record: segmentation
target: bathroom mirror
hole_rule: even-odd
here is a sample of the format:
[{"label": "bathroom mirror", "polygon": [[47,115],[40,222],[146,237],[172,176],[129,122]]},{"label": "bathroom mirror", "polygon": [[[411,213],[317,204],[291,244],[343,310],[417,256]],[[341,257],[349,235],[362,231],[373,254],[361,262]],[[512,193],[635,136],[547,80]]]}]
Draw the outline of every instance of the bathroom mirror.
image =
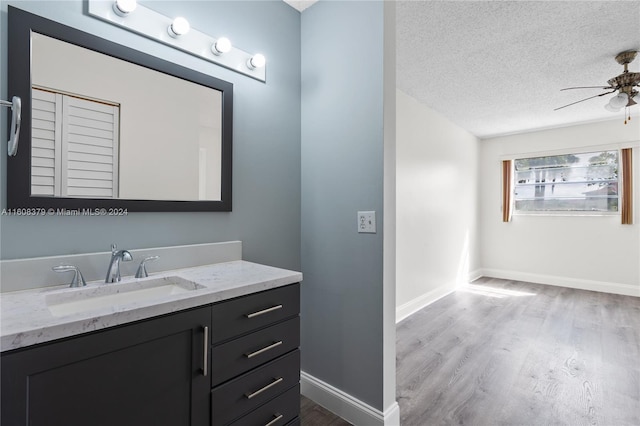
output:
[{"label": "bathroom mirror", "polygon": [[25,208],[67,210],[125,209],[130,211],[231,211],[232,84],[111,42],[9,6],[9,93],[23,98],[23,124],[17,156],[7,159],[7,206],[12,209]]}]

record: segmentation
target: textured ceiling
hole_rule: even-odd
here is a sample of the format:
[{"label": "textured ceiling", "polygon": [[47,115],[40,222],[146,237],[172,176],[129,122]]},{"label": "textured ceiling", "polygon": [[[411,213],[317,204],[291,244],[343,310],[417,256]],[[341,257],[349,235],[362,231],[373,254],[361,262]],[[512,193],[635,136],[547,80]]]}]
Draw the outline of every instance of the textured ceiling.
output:
[{"label": "textured ceiling", "polygon": [[[597,89],[559,91],[565,87],[607,85],[608,79],[622,73],[623,67],[615,62],[614,55],[625,50],[640,50],[640,1],[414,1],[402,0],[397,2],[397,85],[399,89],[447,117],[453,122],[481,138],[595,120],[619,118],[623,123],[623,113],[610,113],[603,108],[613,94],[597,98],[557,111],[553,108],[604,92]],[[630,66],[630,71],[640,72],[640,55]],[[632,108],[634,118],[640,108],[639,104]]]},{"label": "textured ceiling", "polygon": [[[614,59],[615,55],[626,50],[640,50],[640,1],[548,1],[458,0],[452,1],[396,0],[397,62],[397,87],[468,131],[481,138],[590,121],[619,118],[623,122],[623,113],[610,113],[603,107],[614,94],[596,98],[554,112],[554,108],[605,92],[596,88],[560,92],[562,88],[577,86],[607,86],[607,80],[623,72],[623,68]],[[283,0],[301,12],[317,0]],[[634,72],[640,72],[640,55],[628,68]],[[633,118],[639,117],[639,105],[631,109]]]}]

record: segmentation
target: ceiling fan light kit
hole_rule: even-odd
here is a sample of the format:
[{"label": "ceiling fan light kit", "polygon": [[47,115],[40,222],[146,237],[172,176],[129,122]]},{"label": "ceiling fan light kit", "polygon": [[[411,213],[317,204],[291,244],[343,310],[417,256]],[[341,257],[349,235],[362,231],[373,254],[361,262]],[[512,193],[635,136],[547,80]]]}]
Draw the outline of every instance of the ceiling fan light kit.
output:
[{"label": "ceiling fan light kit", "polygon": [[618,110],[625,106],[627,106],[629,99],[628,95],[626,93],[622,92],[611,98],[608,105],[614,110]]},{"label": "ceiling fan light kit", "polygon": [[624,67],[623,73],[608,80],[608,86],[578,87],[565,88],[560,90],[565,90],[595,88],[603,89],[608,91],[594,96],[571,103],[555,109],[558,110],[587,100],[618,92],[615,96],[610,99],[609,103],[605,105],[605,109],[611,112],[618,112],[625,107],[625,124],[631,119],[630,114],[627,114],[627,109],[639,103],[640,103],[640,93],[638,87],[640,87],[640,72],[629,72],[628,66],[635,58],[638,52],[634,50],[630,50],[619,53],[615,58],[618,63]]}]

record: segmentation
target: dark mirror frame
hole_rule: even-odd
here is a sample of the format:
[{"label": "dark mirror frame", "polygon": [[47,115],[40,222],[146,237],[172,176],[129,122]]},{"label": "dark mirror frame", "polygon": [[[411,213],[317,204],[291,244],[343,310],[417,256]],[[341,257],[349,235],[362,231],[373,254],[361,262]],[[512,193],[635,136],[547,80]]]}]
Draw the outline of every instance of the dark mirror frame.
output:
[{"label": "dark mirror frame", "polygon": [[[12,209],[64,209],[68,210],[85,209],[125,209],[129,212],[232,211],[232,164],[233,84],[126,47],[13,7],[8,6],[8,93],[10,97],[19,96],[22,101],[22,120],[17,155],[7,159],[7,208]],[[47,197],[31,196],[31,35],[32,31],[101,53],[204,86],[222,91],[221,188],[221,201],[180,201]]]}]

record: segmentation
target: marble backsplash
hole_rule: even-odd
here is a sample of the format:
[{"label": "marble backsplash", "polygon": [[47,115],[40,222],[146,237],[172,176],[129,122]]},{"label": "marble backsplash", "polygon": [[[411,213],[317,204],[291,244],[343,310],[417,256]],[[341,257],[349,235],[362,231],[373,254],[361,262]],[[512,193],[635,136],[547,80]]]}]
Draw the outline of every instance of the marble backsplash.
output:
[{"label": "marble backsplash", "polygon": [[[71,282],[73,273],[56,273],[50,268],[60,265],[73,265],[79,268],[87,282],[105,279],[111,255],[110,251],[103,252],[22,259],[6,260],[0,261],[0,293],[67,284]],[[154,248],[136,249],[129,250],[133,257],[132,261],[121,263],[121,276],[125,277],[134,275],[140,263],[145,257],[154,256],[160,256],[157,260],[147,263],[147,268],[150,273],[212,264],[233,261],[242,259],[242,241],[225,242]],[[118,247],[118,249],[129,249],[126,247]]]}]

